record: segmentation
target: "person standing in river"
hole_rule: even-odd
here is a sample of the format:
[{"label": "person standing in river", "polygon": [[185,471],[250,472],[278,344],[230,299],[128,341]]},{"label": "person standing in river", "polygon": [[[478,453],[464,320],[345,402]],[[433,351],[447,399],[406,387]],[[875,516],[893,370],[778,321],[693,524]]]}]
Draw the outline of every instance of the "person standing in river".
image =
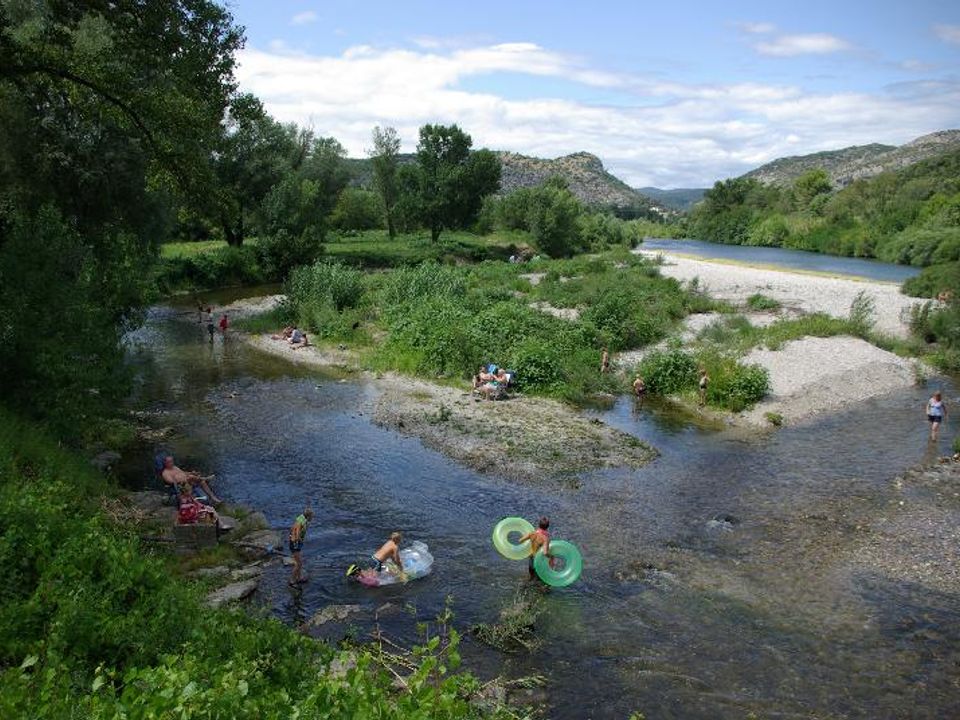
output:
[{"label": "person standing in river", "polygon": [[288,540],[288,544],[294,563],[291,578],[288,584],[292,587],[296,587],[299,583],[304,583],[308,580],[302,573],[302,550],[304,541],[309,523],[313,519],[314,515],[313,511],[309,508],[305,508],[302,514],[297,517],[291,527]]},{"label": "person standing in river", "polygon": [[930,424],[930,440],[933,442],[937,441],[940,427],[946,417],[947,411],[945,403],[943,402],[941,392],[936,391],[928,401],[926,405],[926,412],[927,418]]}]

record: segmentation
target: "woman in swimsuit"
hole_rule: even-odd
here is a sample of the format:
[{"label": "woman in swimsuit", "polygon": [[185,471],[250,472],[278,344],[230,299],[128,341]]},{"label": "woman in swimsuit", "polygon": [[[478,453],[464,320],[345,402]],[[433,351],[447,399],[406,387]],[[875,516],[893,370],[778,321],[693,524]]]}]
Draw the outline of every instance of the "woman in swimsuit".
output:
[{"label": "woman in swimsuit", "polygon": [[946,406],[942,399],[942,394],[938,391],[929,399],[926,405],[926,414],[931,427],[930,434],[930,440],[935,441],[938,439],[939,429],[947,414]]}]

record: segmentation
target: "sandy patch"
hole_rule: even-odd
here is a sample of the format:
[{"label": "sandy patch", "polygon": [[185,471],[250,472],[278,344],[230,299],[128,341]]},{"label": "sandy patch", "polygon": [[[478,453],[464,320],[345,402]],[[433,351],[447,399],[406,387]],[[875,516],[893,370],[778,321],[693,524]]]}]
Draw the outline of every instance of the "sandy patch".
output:
[{"label": "sandy patch", "polygon": [[531,308],[564,320],[575,321],[579,319],[580,315],[579,309],[575,308],[560,308],[543,301],[539,301],[528,304]]},{"label": "sandy patch", "polygon": [[755,349],[743,358],[744,364],[756,363],[766,368],[770,376],[771,390],[768,398],[741,416],[747,422],[766,425],[765,413],[777,413],[783,416],[785,424],[795,423],[823,412],[849,407],[868,398],[878,396],[915,383],[914,361],[902,358],[856,338],[841,336],[826,338],[806,338],[785,344],[780,350]]},{"label": "sandy patch", "polygon": [[[685,281],[698,278],[702,288],[716,298],[742,305],[751,294],[761,293],[777,300],[787,309],[809,313],[822,312],[835,317],[847,317],[854,299],[862,290],[875,301],[877,330],[900,337],[905,337],[910,333],[904,321],[909,316],[909,308],[918,301],[903,295],[896,284],[835,277],[830,277],[707,261],[663,253],[666,263],[659,268],[663,275]],[[663,254],[645,252],[646,255]]]}]

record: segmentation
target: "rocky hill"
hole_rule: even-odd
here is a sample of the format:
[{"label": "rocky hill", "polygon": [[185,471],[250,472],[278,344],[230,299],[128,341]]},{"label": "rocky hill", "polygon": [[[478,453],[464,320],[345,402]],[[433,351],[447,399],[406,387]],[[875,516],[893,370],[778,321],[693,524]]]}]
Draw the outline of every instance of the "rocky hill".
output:
[{"label": "rocky hill", "polygon": [[838,150],[777,159],[745,174],[744,177],[754,178],[765,183],[779,185],[788,185],[805,172],[819,167],[827,171],[836,187],[843,187],[858,179],[872,177],[886,171],[898,170],[923,160],[960,147],[960,130],[945,130],[920,137],[900,147],[880,144],[854,146]]},{"label": "rocky hill", "polygon": [[[497,153],[502,163],[501,194],[507,194],[521,188],[537,186],[553,176],[560,176],[566,179],[572,192],[583,202],[592,206],[610,208],[632,215],[650,215],[665,216],[671,214],[670,206],[666,203],[656,201],[634,189],[607,171],[598,157],[586,152],[580,152],[554,159],[543,159],[502,151]],[[369,187],[372,179],[372,169],[369,159],[347,159],[346,164],[352,176],[352,184],[363,187]],[[411,153],[400,156],[400,163],[414,162],[414,157]]]},{"label": "rocky hill", "polygon": [[566,179],[572,192],[584,203],[595,206],[652,211],[658,214],[668,214],[669,210],[661,203],[657,202],[631,187],[607,171],[598,157],[587,152],[579,152],[554,159],[541,159],[508,152],[498,152],[502,165],[501,193],[507,194],[520,188],[537,186],[553,176],[560,176]]}]

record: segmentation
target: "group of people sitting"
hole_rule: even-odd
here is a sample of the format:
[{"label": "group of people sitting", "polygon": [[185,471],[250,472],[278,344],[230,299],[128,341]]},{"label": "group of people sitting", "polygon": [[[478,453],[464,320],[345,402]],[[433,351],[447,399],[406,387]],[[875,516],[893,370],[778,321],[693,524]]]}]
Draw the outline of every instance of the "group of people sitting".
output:
[{"label": "group of people sitting", "polygon": [[514,373],[492,364],[485,366],[481,366],[473,379],[473,392],[482,397],[492,400],[502,398],[514,380]]},{"label": "group of people sitting", "polygon": [[215,508],[199,500],[194,493],[194,487],[198,487],[205,493],[204,497],[217,506],[222,502],[209,485],[214,476],[202,476],[196,472],[183,470],[176,465],[173,457],[168,455],[163,458],[160,476],[165,485],[170,488],[176,499],[178,511],[177,516],[177,524],[186,525],[199,523],[213,524],[221,528],[220,518]]},{"label": "group of people sitting", "polygon": [[286,342],[294,349],[298,349],[309,345],[307,334],[300,329],[294,326],[286,326],[280,334],[275,334],[270,337],[275,340],[281,340]]}]

